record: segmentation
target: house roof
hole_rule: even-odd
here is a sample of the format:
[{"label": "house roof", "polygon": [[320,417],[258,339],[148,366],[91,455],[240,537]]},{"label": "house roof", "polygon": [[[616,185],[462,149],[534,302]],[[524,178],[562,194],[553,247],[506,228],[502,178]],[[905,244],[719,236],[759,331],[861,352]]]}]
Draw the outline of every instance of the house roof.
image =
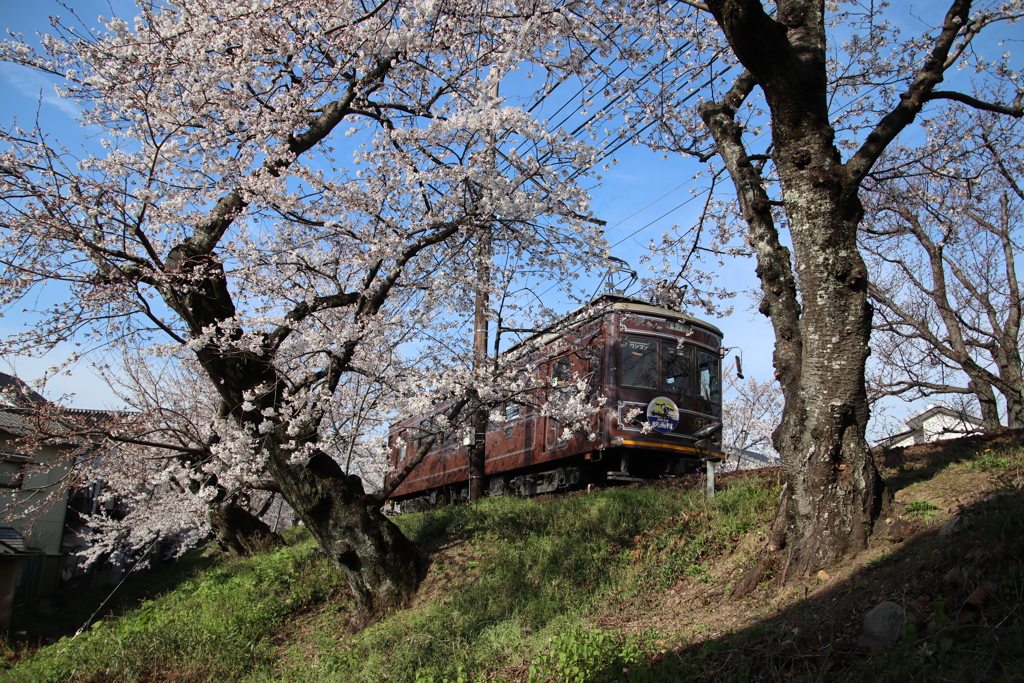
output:
[{"label": "house roof", "polygon": [[123,411],[96,409],[70,408],[62,408],[61,415],[76,425],[88,428],[98,428],[108,425],[113,419],[132,414],[129,412]]},{"label": "house roof", "polygon": [[19,554],[28,552],[24,538],[21,533],[11,527],[0,527],[0,554]]},{"label": "house roof", "polygon": [[31,424],[15,411],[7,410],[0,408],[0,432],[9,434],[18,437],[26,436],[32,433]]},{"label": "house roof", "polygon": [[[39,416],[35,414],[49,402],[17,377],[0,373],[0,433],[18,437],[28,436],[35,431]],[[90,409],[49,407],[47,419],[47,430],[57,434],[64,432],[69,433],[69,438],[73,439],[75,430],[99,428],[125,412]]]},{"label": "house roof", "polygon": [[939,403],[940,404],[931,404],[909,416],[905,422],[908,428],[903,431],[878,440],[874,445],[881,446],[890,446],[898,441],[910,437],[915,437],[925,432],[925,424],[929,419],[940,416],[949,417],[959,421],[966,429],[962,431],[954,429],[946,429],[942,431],[952,435],[968,433],[982,426],[982,419],[975,415],[954,409],[947,405]]},{"label": "house roof", "polygon": [[750,462],[765,465],[771,465],[778,464],[780,460],[777,456],[772,456],[749,450],[743,450],[738,452],[738,456]]},{"label": "house roof", "polygon": [[942,415],[954,418],[968,424],[975,426],[979,426],[983,423],[980,417],[961,411],[956,410],[944,404],[932,404],[913,414],[906,420],[906,424],[913,430],[919,430],[929,418]]},{"label": "house roof", "polygon": [[0,372],[0,406],[15,407],[29,407],[46,402],[44,398],[37,392],[29,387],[25,382],[14,376]]}]

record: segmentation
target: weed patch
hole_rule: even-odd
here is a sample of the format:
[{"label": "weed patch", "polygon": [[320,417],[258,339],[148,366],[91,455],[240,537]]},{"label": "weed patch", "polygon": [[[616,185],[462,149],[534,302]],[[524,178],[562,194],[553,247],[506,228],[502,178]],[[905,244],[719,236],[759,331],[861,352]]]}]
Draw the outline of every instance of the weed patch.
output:
[{"label": "weed patch", "polygon": [[690,496],[686,501],[689,505],[680,513],[669,517],[645,535],[637,538],[633,557],[643,562],[642,581],[657,588],[669,587],[683,575],[706,580],[711,566],[710,559],[721,553],[733,550],[740,539],[755,527],[769,521],[775,510],[778,492],[776,488],[750,485],[741,485],[722,491],[709,503],[703,496]]},{"label": "weed patch", "polygon": [[907,516],[912,517],[918,517],[925,520],[931,519],[935,514],[936,511],[941,509],[939,506],[929,501],[921,500],[915,500],[906,504],[905,509]]}]

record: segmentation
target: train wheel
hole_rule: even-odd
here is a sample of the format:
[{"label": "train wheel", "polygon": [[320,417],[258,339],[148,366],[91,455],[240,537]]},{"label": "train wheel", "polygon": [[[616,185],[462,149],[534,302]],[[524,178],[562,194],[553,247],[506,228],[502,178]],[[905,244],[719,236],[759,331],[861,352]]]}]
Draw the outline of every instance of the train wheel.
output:
[{"label": "train wheel", "polygon": [[501,496],[506,495],[507,491],[506,478],[502,475],[496,475],[489,478],[488,483],[488,496]]}]

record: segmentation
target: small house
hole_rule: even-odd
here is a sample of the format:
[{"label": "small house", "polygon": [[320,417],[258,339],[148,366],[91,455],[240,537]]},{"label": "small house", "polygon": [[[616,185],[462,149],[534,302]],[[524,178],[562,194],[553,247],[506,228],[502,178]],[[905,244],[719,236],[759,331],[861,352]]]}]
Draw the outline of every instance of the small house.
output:
[{"label": "small house", "polygon": [[939,439],[958,437],[978,432],[983,424],[980,417],[953,408],[944,404],[933,404],[913,414],[906,420],[907,430],[881,440],[878,445],[889,447],[901,447],[933,442]]}]

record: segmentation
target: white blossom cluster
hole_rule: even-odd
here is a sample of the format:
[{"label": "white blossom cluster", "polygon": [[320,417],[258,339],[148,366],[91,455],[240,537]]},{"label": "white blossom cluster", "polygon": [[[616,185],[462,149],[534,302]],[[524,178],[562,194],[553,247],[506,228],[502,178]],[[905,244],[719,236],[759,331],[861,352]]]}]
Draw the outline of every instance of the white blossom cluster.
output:
[{"label": "white blossom cluster", "polygon": [[[495,95],[497,81],[551,45],[600,44],[606,39],[600,27],[578,19],[586,3],[397,2],[378,6],[317,0],[201,0],[163,5],[143,3],[135,20],[109,19],[104,30],[77,33],[60,25],[38,53],[16,38],[0,44],[0,59],[60,75],[63,94],[81,104],[83,124],[100,131],[97,152],[73,155],[43,131],[8,127],[0,132],[0,201],[4,202],[0,247],[6,283],[0,305],[14,305],[42,286],[64,288],[27,333],[4,340],[4,351],[39,352],[65,339],[122,358],[107,371],[134,412],[110,437],[115,444],[92,472],[107,488],[118,514],[90,521],[99,536],[91,557],[137,552],[158,536],[176,538],[182,548],[209,533],[206,508],[267,483],[269,458],[279,467],[302,464],[315,452],[327,453],[347,471],[380,480],[385,449],[382,436],[387,423],[475,390],[490,404],[526,389],[511,372],[473,367],[464,325],[476,291],[484,288],[496,301],[529,273],[568,279],[603,258],[607,248],[589,215],[585,170],[596,164],[595,148]],[[265,369],[266,381],[223,374],[239,358]],[[570,423],[588,409],[574,399],[551,408]],[[500,309],[505,323],[527,324],[511,304]]]}]

